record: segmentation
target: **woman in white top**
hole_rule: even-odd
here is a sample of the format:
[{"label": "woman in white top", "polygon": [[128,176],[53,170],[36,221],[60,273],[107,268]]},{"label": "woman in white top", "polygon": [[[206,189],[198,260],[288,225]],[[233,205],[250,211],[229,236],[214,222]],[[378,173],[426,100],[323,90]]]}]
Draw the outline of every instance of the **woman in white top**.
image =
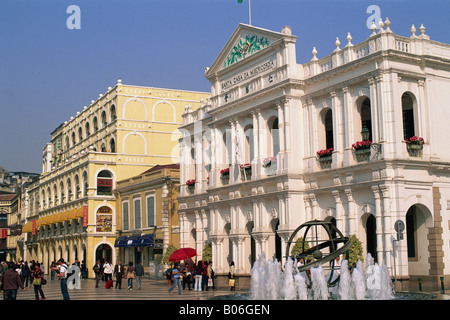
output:
[{"label": "woman in white top", "polygon": [[113,266],[107,261],[105,261],[105,264],[103,266],[104,278],[105,282],[109,280],[112,280]]}]

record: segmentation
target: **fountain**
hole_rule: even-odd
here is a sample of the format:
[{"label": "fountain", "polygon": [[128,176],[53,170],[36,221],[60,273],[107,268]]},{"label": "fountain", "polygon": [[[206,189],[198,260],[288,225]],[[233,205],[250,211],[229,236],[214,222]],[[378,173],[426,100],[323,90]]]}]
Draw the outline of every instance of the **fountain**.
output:
[{"label": "fountain", "polygon": [[249,299],[256,300],[326,300],[330,299],[341,300],[385,300],[394,298],[393,287],[387,269],[384,265],[380,267],[376,264],[367,266],[371,273],[366,273],[362,266],[362,262],[358,261],[357,266],[349,269],[347,260],[343,260],[340,267],[339,281],[331,288],[328,284],[329,273],[321,266],[311,268],[309,271],[299,271],[296,260],[288,259],[282,272],[281,267],[281,263],[277,261],[266,260],[264,252],[255,263],[251,272],[250,295]]},{"label": "fountain", "polygon": [[[358,261],[355,267],[350,268],[346,259],[341,262],[340,257],[351,247],[351,241],[346,237],[330,222],[314,220],[305,223],[295,230],[288,242],[286,252],[290,252],[290,246],[298,232],[304,230],[303,236],[297,239],[296,243],[300,250],[292,257],[288,257],[283,269],[280,262],[267,260],[263,252],[255,263],[251,271],[250,299],[263,300],[321,300],[336,299],[341,300],[390,299],[394,298],[392,283],[385,265],[379,266],[368,253],[365,270],[362,262]],[[325,234],[327,238],[323,239]]]}]

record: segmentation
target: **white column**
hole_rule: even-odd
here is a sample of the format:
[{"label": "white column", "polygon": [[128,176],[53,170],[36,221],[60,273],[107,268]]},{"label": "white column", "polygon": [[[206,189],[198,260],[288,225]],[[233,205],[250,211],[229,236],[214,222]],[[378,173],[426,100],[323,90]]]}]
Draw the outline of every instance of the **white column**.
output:
[{"label": "white column", "polygon": [[347,233],[345,233],[349,236],[355,234],[357,234],[357,214],[355,208],[355,201],[354,201],[352,189],[348,189],[350,188],[344,190],[345,193],[347,197],[347,218],[349,222],[348,225],[348,229],[346,229]]},{"label": "white column", "polygon": [[[277,103],[276,106],[277,106],[278,120],[278,125],[279,129],[278,130],[279,143],[280,149],[278,159],[279,160],[279,164],[278,169],[279,169],[281,173],[285,167],[284,160],[285,162],[285,133],[284,112],[281,103]],[[272,155],[275,156],[277,155]]]},{"label": "white column", "polygon": [[392,243],[391,238],[393,234],[393,222],[391,218],[390,195],[389,188],[386,186],[381,186],[381,190],[383,198],[383,225],[384,243],[385,259],[385,263],[390,269],[392,266],[391,261]]},{"label": "white column", "polygon": [[374,194],[375,206],[376,228],[377,250],[377,257],[378,263],[380,266],[383,262],[383,250],[384,246],[383,241],[382,210],[381,206],[380,191],[378,186],[372,186],[372,190]]},{"label": "white column", "polygon": [[251,159],[252,161],[252,179],[256,179],[261,173],[260,174],[261,169],[259,163],[259,138],[258,140],[259,134],[259,126],[258,121],[257,112],[251,112],[252,119],[253,123],[253,144],[254,152],[253,150],[254,158],[255,159]]}]

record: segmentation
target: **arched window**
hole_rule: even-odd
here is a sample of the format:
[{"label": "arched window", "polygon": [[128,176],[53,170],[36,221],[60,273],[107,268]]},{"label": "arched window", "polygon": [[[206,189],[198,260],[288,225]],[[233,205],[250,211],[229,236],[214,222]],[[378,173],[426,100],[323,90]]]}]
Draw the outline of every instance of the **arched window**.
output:
[{"label": "arched window", "polygon": [[111,172],[107,171],[108,170],[103,170],[98,174],[97,179],[97,195],[112,195],[113,180]]},{"label": "arched window", "polygon": [[326,113],[324,119],[325,134],[325,138],[326,148],[334,148],[333,126],[333,120],[332,111],[330,108]]},{"label": "arched window", "polygon": [[83,138],[83,134],[82,129],[80,126],[78,129],[78,136],[79,142],[82,142]]},{"label": "arched window", "polygon": [[81,195],[80,183],[78,173],[77,175],[75,175],[74,179],[75,193],[75,197],[73,198],[78,199]]},{"label": "arched window", "polygon": [[244,163],[251,163],[254,159],[254,143],[253,138],[254,140],[253,131],[253,127],[252,125],[248,125],[244,130],[245,140],[245,146]]},{"label": "arched window", "polygon": [[273,156],[277,156],[280,150],[279,135],[279,125],[278,118],[273,118],[275,119],[271,120],[270,127],[271,138],[272,154]]},{"label": "arched window", "polygon": [[223,142],[224,158],[225,166],[231,166],[232,160],[232,151],[231,130],[225,130],[225,131],[223,134]]},{"label": "arched window", "polygon": [[71,139],[72,137],[72,146],[75,146],[76,142],[76,137],[75,132],[72,132]]},{"label": "arched window", "polygon": [[107,152],[107,151],[105,143],[102,143],[100,149],[101,152]]},{"label": "arched window", "polygon": [[98,210],[96,214],[96,232],[111,232],[112,230],[112,209],[106,206],[101,206]]},{"label": "arched window", "polygon": [[85,172],[87,171],[83,172],[82,178],[83,188],[83,196],[87,196],[88,194],[88,186],[89,188],[88,181],[87,172]]},{"label": "arched window", "polygon": [[85,127],[86,138],[90,136],[90,126],[89,122],[86,122]]},{"label": "arched window", "polygon": [[111,122],[115,121],[117,118],[116,113],[116,109],[114,104],[113,104],[110,109],[110,116]]},{"label": "arched window", "polygon": [[73,200],[72,195],[73,195],[72,192],[72,183],[70,178],[68,178],[66,183],[67,189],[67,197],[68,201],[69,201]]},{"label": "arched window", "polygon": [[361,122],[362,131],[367,129],[369,133],[369,138],[368,140],[372,141],[372,136],[371,115],[371,103],[369,98],[366,98],[362,103],[360,108]]},{"label": "arched window", "polygon": [[59,204],[63,204],[65,201],[65,199],[64,184],[62,180],[59,185],[59,203],[56,203],[55,201],[55,205]]},{"label": "arched window", "polygon": [[101,117],[102,128],[106,127],[107,123],[106,117],[106,113],[107,112],[103,111],[102,110]]},{"label": "arched window", "polygon": [[115,141],[116,140],[112,139],[110,141],[110,151],[111,153],[115,153],[116,151]]},{"label": "arched window", "polygon": [[403,130],[403,136],[404,140],[408,139],[416,135],[415,123],[414,106],[413,100],[410,94],[406,93],[405,92],[402,96],[402,108]]},{"label": "arched window", "polygon": [[97,117],[94,117],[93,122],[93,126],[94,132],[95,134],[98,130],[98,121]]}]

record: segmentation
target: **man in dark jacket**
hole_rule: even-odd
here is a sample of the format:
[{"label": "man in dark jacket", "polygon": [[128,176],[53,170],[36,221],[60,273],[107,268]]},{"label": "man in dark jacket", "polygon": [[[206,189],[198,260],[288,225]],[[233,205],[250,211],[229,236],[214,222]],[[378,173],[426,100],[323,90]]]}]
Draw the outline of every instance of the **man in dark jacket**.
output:
[{"label": "man in dark jacket", "polygon": [[17,271],[15,271],[16,265],[12,262],[8,262],[8,270],[4,271],[0,279],[2,283],[4,292],[4,300],[16,300],[17,292],[20,286],[21,290],[26,290],[22,283],[21,278]]},{"label": "man in dark jacket", "polygon": [[115,288],[119,287],[119,289],[121,289],[122,279],[124,275],[125,271],[124,272],[124,267],[121,260],[118,260],[118,264],[115,265],[114,270],[114,274],[116,277],[116,283]]},{"label": "man in dark jacket", "polygon": [[97,260],[97,262],[94,266],[93,269],[96,280],[96,288],[98,288],[98,284],[101,279],[102,279],[103,273],[103,268],[100,262],[100,260]]}]

